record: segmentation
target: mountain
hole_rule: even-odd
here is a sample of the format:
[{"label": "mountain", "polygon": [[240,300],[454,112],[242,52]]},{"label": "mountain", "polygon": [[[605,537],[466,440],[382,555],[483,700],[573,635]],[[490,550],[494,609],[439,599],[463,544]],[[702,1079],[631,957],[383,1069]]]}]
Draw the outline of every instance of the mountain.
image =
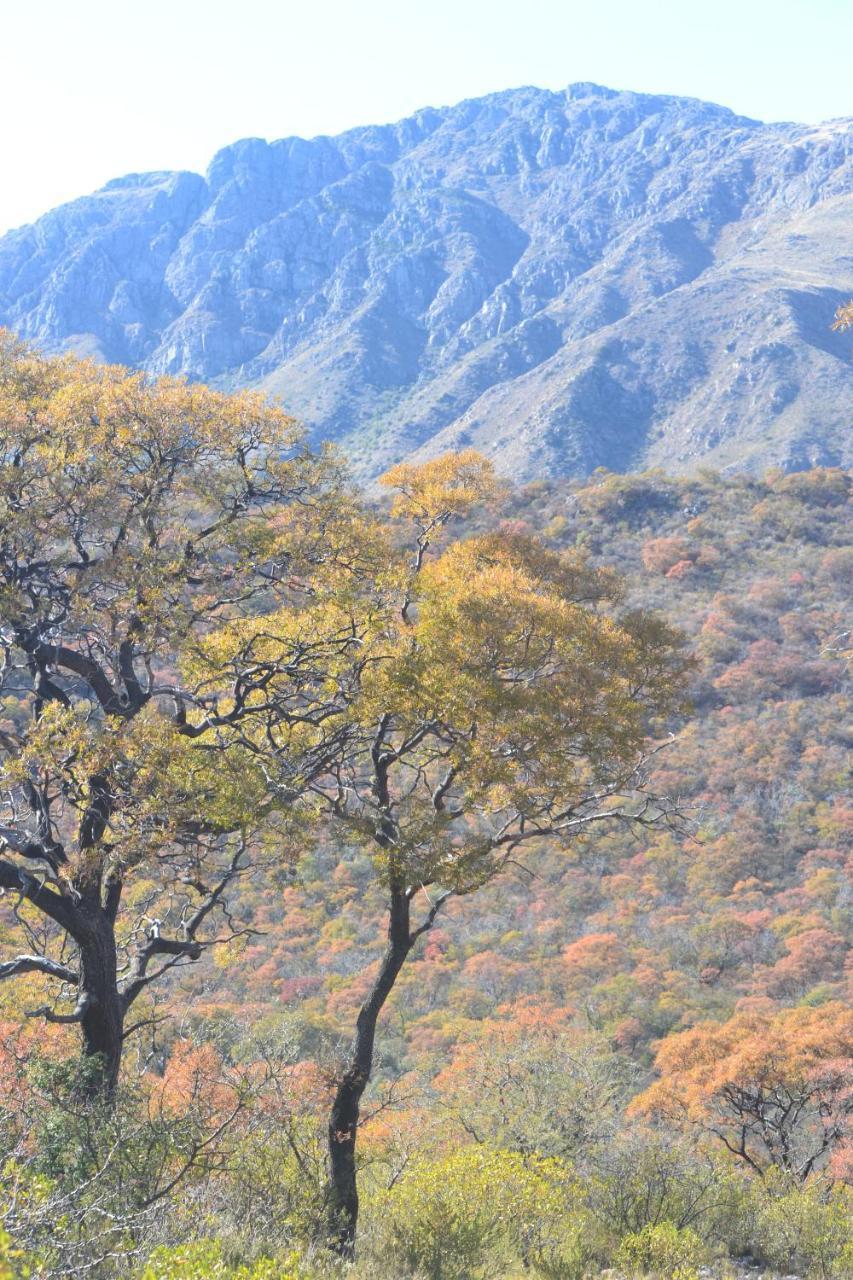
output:
[{"label": "mountain", "polygon": [[182,374],[226,387],[252,384],[277,395],[319,435],[339,440],[368,475],[404,455],[472,444],[493,456],[503,470],[522,478],[660,466],[677,472],[701,461],[720,468],[852,464],[849,336],[830,331],[834,308],[853,292],[853,122],[764,125],[708,103],[575,84],[563,93],[524,88],[419,113],[395,125],[359,128],[333,138],[240,141],[216,154],[205,177],[181,171],[128,175],[0,239],[0,321],[48,350],[73,349],[160,373]]}]

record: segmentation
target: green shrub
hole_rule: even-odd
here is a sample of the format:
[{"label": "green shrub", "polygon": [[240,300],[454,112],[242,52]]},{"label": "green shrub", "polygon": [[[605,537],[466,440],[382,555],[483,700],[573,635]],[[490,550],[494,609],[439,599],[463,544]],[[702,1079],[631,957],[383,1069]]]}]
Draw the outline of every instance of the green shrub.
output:
[{"label": "green shrub", "polygon": [[24,1252],[14,1247],[14,1243],[8,1233],[0,1227],[0,1280],[25,1280],[33,1274],[31,1269],[27,1264]]},{"label": "green shrub", "polygon": [[151,1256],[142,1274],[141,1280],[303,1280],[308,1274],[301,1270],[296,1256],[280,1261],[262,1258],[249,1265],[230,1265],[224,1257],[221,1243],[214,1240],[203,1240],[171,1248],[158,1248]]},{"label": "green shrub", "polygon": [[583,1213],[576,1210],[577,1190],[567,1167],[557,1160],[526,1159],[517,1153],[478,1147],[466,1147],[445,1158],[413,1165],[391,1191],[379,1195],[369,1208],[371,1251],[395,1277],[416,1275],[427,1280],[466,1280],[484,1268],[489,1275],[509,1274],[516,1262],[548,1280],[579,1280],[589,1256]]},{"label": "green shrub", "polygon": [[621,1132],[602,1154],[596,1174],[589,1182],[588,1199],[591,1210],[607,1230],[618,1237],[641,1234],[645,1227],[669,1222],[679,1229],[689,1227],[703,1235],[718,1234],[728,1218],[740,1216],[740,1201],[744,1193],[743,1179],[738,1177],[729,1163],[714,1155],[700,1150],[669,1132],[640,1127]]},{"label": "green shrub", "polygon": [[655,1225],[647,1224],[639,1233],[632,1233],[623,1238],[616,1256],[617,1264],[627,1269],[633,1275],[657,1275],[670,1280],[692,1280],[699,1275],[695,1267],[705,1259],[705,1249],[698,1235],[690,1228],[679,1229],[670,1222],[665,1221]]},{"label": "green shrub", "polygon": [[818,1180],[804,1187],[786,1185],[780,1177],[772,1175],[760,1189],[755,1211],[751,1249],[760,1262],[775,1269],[795,1272],[820,1280],[848,1280],[853,1274],[853,1195],[848,1187],[830,1187]]}]

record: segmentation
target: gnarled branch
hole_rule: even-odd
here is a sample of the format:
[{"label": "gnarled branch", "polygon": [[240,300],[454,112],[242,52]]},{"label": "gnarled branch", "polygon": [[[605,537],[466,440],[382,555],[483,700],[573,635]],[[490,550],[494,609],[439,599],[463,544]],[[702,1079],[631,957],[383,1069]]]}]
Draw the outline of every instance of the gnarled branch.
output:
[{"label": "gnarled branch", "polygon": [[0,963],[0,981],[15,976],[38,972],[75,985],[78,981],[78,973],[69,967],[43,956],[22,954],[9,961]]}]

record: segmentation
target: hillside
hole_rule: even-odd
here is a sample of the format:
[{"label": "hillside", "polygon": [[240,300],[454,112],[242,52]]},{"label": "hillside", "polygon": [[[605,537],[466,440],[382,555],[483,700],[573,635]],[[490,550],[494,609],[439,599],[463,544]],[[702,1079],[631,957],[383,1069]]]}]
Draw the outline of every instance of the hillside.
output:
[{"label": "hillside", "polygon": [[292,1280],[648,1277],[750,1276],[843,1280],[850,1274],[851,1104],[849,715],[850,474],[839,468],[673,477],[660,470],[504,485],[474,450],[392,470],[381,497],[364,504],[329,454],[306,451],[291,419],[253,392],[232,396],[88,362],[44,360],[6,335],[0,344],[4,429],[2,481],[4,658],[0,729],[4,786],[0,831],[0,1132],[0,1274],[133,1280]]},{"label": "hillside", "polygon": [[[484,1263],[482,1275],[532,1274],[571,1280],[596,1276],[805,1276],[841,1280],[849,1274],[849,1210],[841,1185],[851,1177],[849,1141],[841,1137],[849,1109],[851,967],[849,756],[849,476],[822,469],[788,476],[668,479],[660,471],[631,477],[599,474],[590,485],[537,482],[516,493],[508,511],[486,513],[486,527],[507,516],[559,547],[582,546],[597,562],[620,565],[635,603],[652,604],[686,628],[698,657],[692,712],[653,782],[681,799],[689,825],[636,838],[617,828],[520,862],[474,897],[456,899],[413,957],[382,1018],[380,1055],[364,1124],[364,1179],[371,1188],[368,1252],[380,1274],[466,1276],[469,1257]],[[384,906],[362,849],[320,847],[306,854],[276,894],[244,893],[241,908],[261,932],[222,960],[219,974],[187,971],[176,1004],[187,1008],[176,1040],[169,1028],[146,1059],[179,1083],[203,1061],[193,1044],[230,1045],[248,1020],[262,1043],[293,1045],[300,1089],[312,1081],[321,1099],[377,970],[384,943]],[[759,1128],[772,1148],[779,1115],[782,1140],[800,1153],[816,1131],[838,1145],[809,1183],[738,1159],[738,1144]],[[297,1099],[290,1182],[309,1195],[322,1137],[315,1101]],[[513,1231],[532,1221],[545,1240],[532,1268],[516,1269],[483,1225],[506,1204]],[[567,1209],[546,1179],[530,1188],[513,1163],[570,1180]],[[602,1239],[649,1237],[634,1266]],[[438,1251],[437,1240],[458,1269],[415,1270]],[[387,1271],[389,1251],[402,1240],[409,1251]],[[566,1246],[550,1215],[574,1232]],[[750,1112],[750,1089],[769,1101]],[[807,1119],[818,1098],[821,1120]],[[254,1194],[266,1205],[267,1182]]]},{"label": "hillside", "polygon": [[[628,576],[631,602],[659,610],[687,631],[699,662],[692,689],[693,709],[674,744],[662,757],[656,786],[679,797],[690,819],[686,832],[659,829],[643,841],[617,828],[567,852],[557,847],[469,898],[453,902],[402,980],[385,1033],[396,1043],[384,1061],[385,1072],[438,1070],[484,1019],[518,1021],[526,1012],[581,1019],[644,1066],[656,1041],[706,1018],[724,1020],[740,1010],[810,1007],[851,997],[849,750],[849,639],[845,639],[851,568],[849,479],[843,472],[821,470],[783,477],[668,479],[659,472],[632,477],[598,476],[591,485],[538,482],[516,492],[508,509],[485,518],[522,522],[557,547],[577,546]],[[265,935],[250,942],[214,983],[210,971],[188,971],[187,990],[199,1015],[228,1017],[238,1009],[274,1019],[297,1013],[310,1047],[322,1032],[334,1039],[351,1023],[383,945],[381,899],[372,897],[365,853],[322,848],[306,857],[279,897],[244,902]]]},{"label": "hillside", "polygon": [[180,374],[226,387],[255,384],[277,395],[320,436],[338,439],[363,473],[374,473],[401,456],[473,444],[517,478],[588,475],[600,464],[619,471],[659,465],[678,473],[705,459],[719,468],[850,464],[851,387],[848,340],[829,331],[834,307],[853,291],[851,123],[765,125],[697,100],[634,94],[578,83],[562,94],[524,88],[417,114],[395,125],[355,129],[336,138],[244,140],[217,153],[205,177],[183,172],[129,175],[0,239],[0,321],[48,350],[73,349],[153,371]]}]

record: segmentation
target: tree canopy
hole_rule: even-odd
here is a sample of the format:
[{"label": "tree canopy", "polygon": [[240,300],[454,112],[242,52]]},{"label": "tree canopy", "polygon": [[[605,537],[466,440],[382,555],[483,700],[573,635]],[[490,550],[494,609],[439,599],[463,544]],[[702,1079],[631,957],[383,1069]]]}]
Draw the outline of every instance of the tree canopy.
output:
[{"label": "tree canopy", "polygon": [[[0,977],[40,973],[77,994],[73,1011],[58,1011],[53,1001],[37,1010],[47,1019],[79,1022],[88,1055],[102,1059],[108,1085],[116,1080],[126,1011],[148,985],[172,966],[192,960],[235,926],[225,907],[225,892],[244,867],[264,798],[262,777],[230,771],[217,750],[217,734],[236,725],[265,677],[251,662],[233,669],[229,683],[214,692],[186,678],[177,661],[181,650],[229,617],[263,612],[292,591],[294,524],[322,519],[339,482],[330,464],[307,451],[293,420],[254,394],[231,396],[68,358],[46,361],[6,336],[0,345],[0,636],[5,717],[0,734],[0,886],[26,904],[19,918],[32,950],[2,964]],[[298,657],[287,670],[294,683],[300,679]]]},{"label": "tree canopy", "polygon": [[[329,1124],[333,1212],[343,1215],[343,1249],[351,1249],[358,1207],[354,1163],[360,1099],[371,1075],[377,1018],[407,957],[451,896],[471,894],[538,843],[570,840],[595,823],[655,824],[675,810],[671,798],[648,795],[648,767],[667,717],[680,710],[688,665],[678,633],[656,618],[620,608],[621,588],[614,574],[590,568],[579,555],[550,551],[540,541],[510,527],[485,535],[448,540],[450,527],[498,489],[489,463],[472,453],[393,469],[384,482],[395,491],[385,552],[373,572],[363,566],[342,596],[324,570],[312,601],[291,621],[303,644],[323,643],[329,632],[357,638],[329,671],[336,691],[345,686],[349,695],[318,724],[279,723],[277,697],[258,705],[239,728],[244,749],[267,754],[264,767],[283,795],[293,788],[294,736],[316,766],[308,786],[325,839],[365,845],[388,895],[388,950],[358,1018],[352,1060],[342,1076]],[[244,654],[253,623],[242,621],[211,638],[208,648],[211,681],[218,663],[229,671],[235,654]],[[266,618],[260,642],[266,654],[281,642]]]}]

